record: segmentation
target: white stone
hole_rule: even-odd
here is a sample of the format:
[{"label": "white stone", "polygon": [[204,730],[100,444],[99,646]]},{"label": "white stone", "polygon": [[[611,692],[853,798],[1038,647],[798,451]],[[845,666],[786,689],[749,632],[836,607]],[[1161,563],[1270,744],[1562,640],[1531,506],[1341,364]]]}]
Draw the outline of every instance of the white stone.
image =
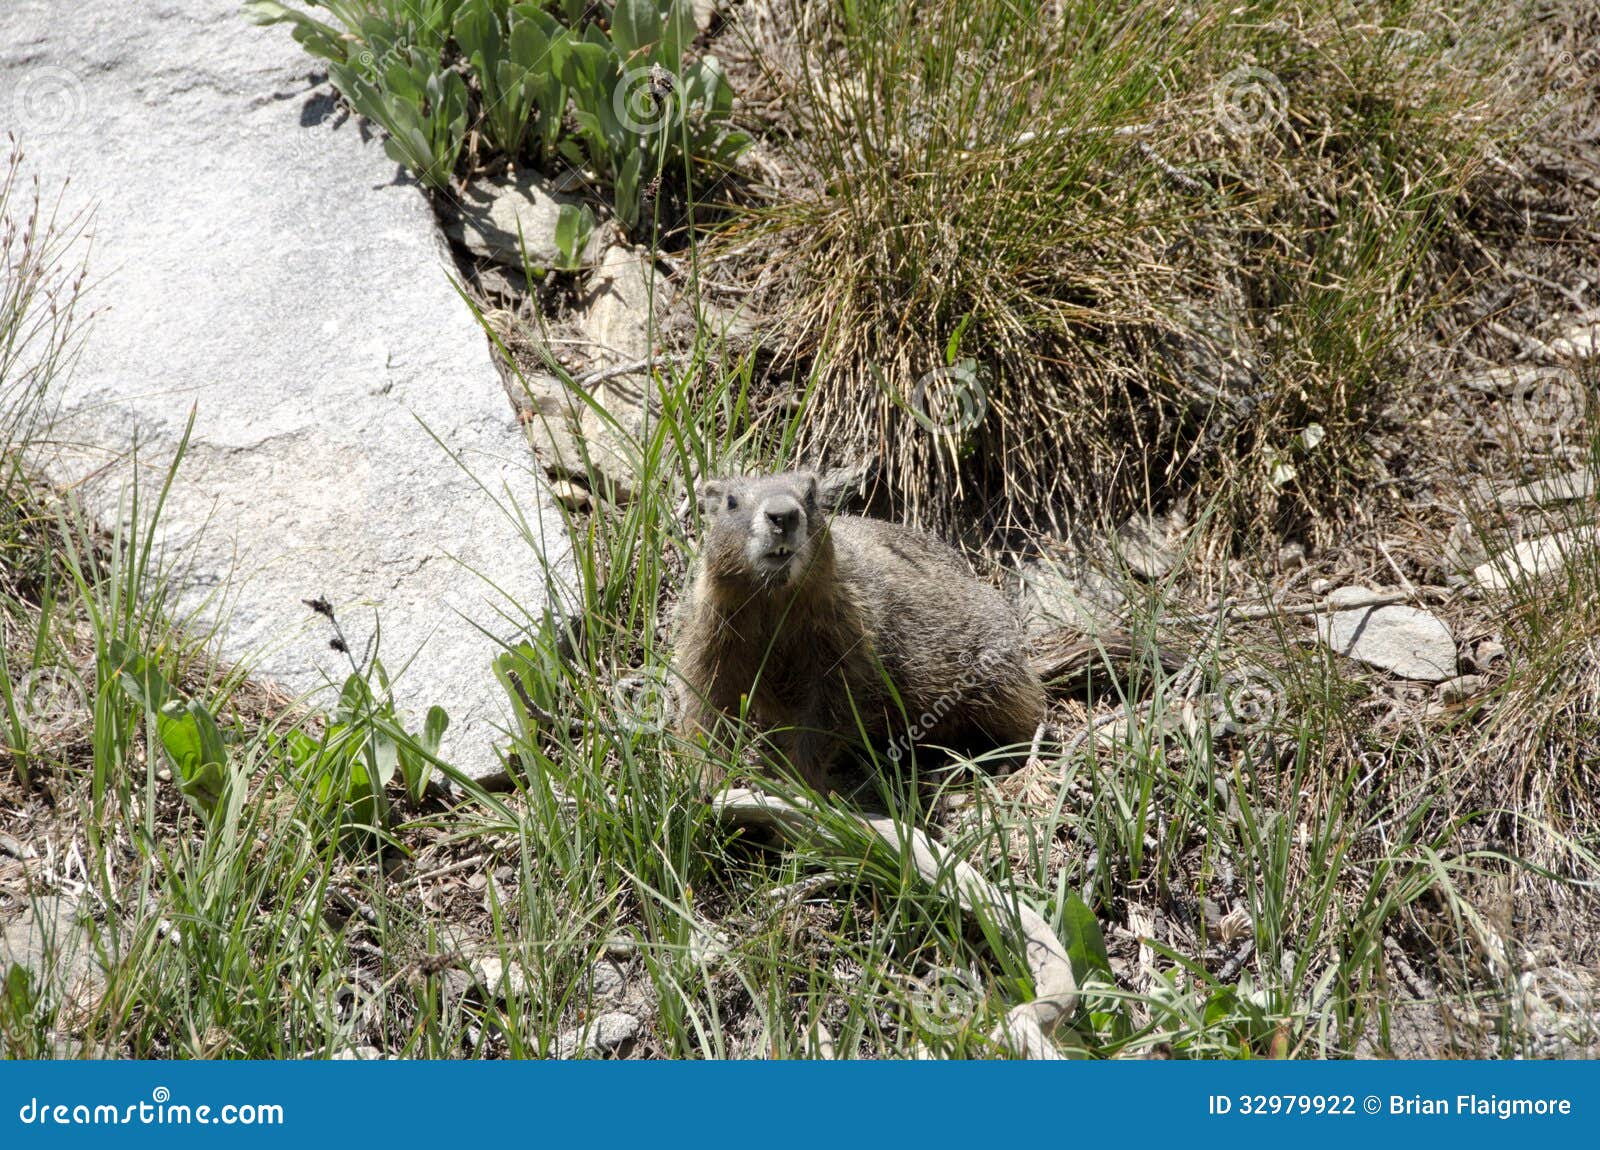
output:
[{"label": "white stone", "polygon": [[[1320,639],[1338,653],[1404,678],[1427,682],[1439,682],[1456,676],[1456,642],[1446,623],[1426,611],[1401,604],[1337,610],[1316,619]],[[1363,588],[1341,588],[1329,595],[1330,603],[1361,601],[1359,597],[1373,594]]]},{"label": "white stone", "polygon": [[1479,565],[1472,574],[1480,586],[1494,590],[1504,590],[1518,583],[1548,577],[1562,570],[1575,553],[1592,550],[1600,534],[1595,528],[1585,528],[1551,535],[1523,542]]},{"label": "white stone", "polygon": [[345,657],[328,650],[329,629],[300,603],[321,594],[333,602],[359,655],[381,618],[383,659],[392,672],[412,660],[395,691],[414,728],[428,704],[442,704],[452,717],[442,754],[476,775],[498,774],[493,744],[509,713],[489,667],[509,609],[490,582],[534,605],[543,601],[542,563],[495,503],[514,498],[557,563],[565,553],[557,514],[540,503],[526,444],[492,366],[485,338],[451,287],[449,258],[426,198],[351,118],[339,122],[330,88],[306,81],[318,67],[281,27],[254,27],[233,0],[174,0],[152,5],[95,5],[63,0],[7,0],[0,12],[0,108],[25,140],[30,170],[53,188],[69,177],[67,211],[91,207],[93,305],[99,309],[76,374],[64,392],[59,440],[72,445],[42,463],[106,523],[119,516],[133,470],[121,457],[138,438],[143,507],[149,508],[193,409],[194,433],[157,538],[178,579],[178,605],[221,627],[217,653],[305,693],[348,674]]},{"label": "white stone", "polygon": [[[559,266],[562,256],[556,241],[556,228],[563,205],[580,206],[581,199],[556,193],[548,180],[535,172],[522,172],[489,180],[475,181],[463,190],[453,190],[445,202],[445,232],[476,255],[498,262],[520,272],[526,267],[538,270]],[[580,261],[591,259],[591,252],[580,253]],[[598,227],[591,235],[591,244],[602,231]]]},{"label": "white stone", "polygon": [[472,965],[473,973],[481,985],[501,999],[524,997],[528,991],[528,983],[525,972],[519,963],[508,963],[499,957],[484,956],[475,960]]},{"label": "white stone", "polygon": [[615,1052],[638,1036],[641,1026],[639,1019],[630,1014],[616,1011],[600,1014],[584,1026],[562,1033],[557,1039],[556,1056],[562,1059],[570,1059],[582,1054],[590,1056]]},{"label": "white stone", "polygon": [[[589,282],[588,306],[580,321],[593,358],[599,370],[614,369],[646,360],[652,350],[651,315],[662,310],[656,304],[669,289],[665,279],[651,276],[648,260],[628,247],[619,245],[608,248]],[[597,381],[589,390],[595,404],[585,405],[580,415],[580,426],[592,466],[611,489],[607,493],[614,502],[628,502],[637,492],[639,451],[653,431],[650,415],[660,407],[651,394],[655,385],[648,369]]]}]

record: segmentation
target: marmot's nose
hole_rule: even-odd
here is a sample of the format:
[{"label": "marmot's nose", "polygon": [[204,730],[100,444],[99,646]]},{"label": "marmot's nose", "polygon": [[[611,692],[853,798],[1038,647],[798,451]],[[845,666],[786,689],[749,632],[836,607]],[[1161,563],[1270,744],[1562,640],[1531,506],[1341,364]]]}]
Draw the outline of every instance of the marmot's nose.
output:
[{"label": "marmot's nose", "polygon": [[782,503],[776,502],[765,504],[762,509],[768,521],[775,532],[785,534],[791,533],[797,529],[800,517],[800,508],[791,502],[786,501]]}]

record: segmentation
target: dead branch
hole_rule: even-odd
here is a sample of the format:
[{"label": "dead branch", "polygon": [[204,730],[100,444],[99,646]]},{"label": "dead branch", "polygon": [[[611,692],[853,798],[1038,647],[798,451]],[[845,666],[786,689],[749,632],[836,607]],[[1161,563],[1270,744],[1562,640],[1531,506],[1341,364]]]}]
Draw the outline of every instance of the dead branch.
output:
[{"label": "dead branch", "polygon": [[[1049,1038],[1060,1024],[1077,1010],[1078,991],[1069,958],[1054,931],[1040,914],[984,879],[970,864],[954,858],[922,831],[888,817],[856,816],[892,850],[905,856],[923,880],[937,891],[944,889],[947,878],[953,884],[957,903],[968,914],[983,914],[1022,948],[1035,983],[1035,1000],[1014,1006],[991,1034],[992,1040],[1018,1056],[1035,1060],[1060,1057]],[[762,827],[792,841],[829,837],[813,806],[803,800],[788,800],[745,789],[734,789],[716,797],[712,805],[717,817],[739,826]]]}]

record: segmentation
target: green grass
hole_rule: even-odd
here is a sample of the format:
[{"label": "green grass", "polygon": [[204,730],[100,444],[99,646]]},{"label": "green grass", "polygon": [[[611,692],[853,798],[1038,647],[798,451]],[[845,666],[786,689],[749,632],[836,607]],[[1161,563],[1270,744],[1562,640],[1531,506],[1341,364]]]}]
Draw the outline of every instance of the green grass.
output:
[{"label": "green grass", "polygon": [[[817,382],[804,444],[810,453],[882,455],[890,488],[905,514],[948,527],[977,517],[1057,528],[1092,515],[1114,518],[1196,487],[1228,493],[1215,527],[1333,539],[1370,477],[1368,435],[1380,412],[1413,385],[1406,362],[1436,323],[1459,329],[1458,302],[1480,266],[1467,218],[1497,196],[1485,151],[1515,145],[1528,129],[1519,112],[1545,91],[1527,74],[1506,75],[1531,38],[1471,3],[1161,4],[896,4],[867,0],[756,43],[762,83],[782,94],[768,143],[794,170],[788,185],[763,217],[732,232],[730,247],[770,233],[751,269],[771,294],[785,365]],[[966,361],[957,389],[981,394],[981,419],[929,411],[940,374]]]}]

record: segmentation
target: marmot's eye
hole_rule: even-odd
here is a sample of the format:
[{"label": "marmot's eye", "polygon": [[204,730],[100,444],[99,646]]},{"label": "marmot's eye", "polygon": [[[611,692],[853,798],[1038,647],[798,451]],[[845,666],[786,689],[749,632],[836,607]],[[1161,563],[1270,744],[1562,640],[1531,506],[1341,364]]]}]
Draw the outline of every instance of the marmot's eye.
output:
[{"label": "marmot's eye", "polygon": [[735,510],[738,505],[736,497],[732,494],[728,494],[726,498],[726,508],[729,510]]}]

